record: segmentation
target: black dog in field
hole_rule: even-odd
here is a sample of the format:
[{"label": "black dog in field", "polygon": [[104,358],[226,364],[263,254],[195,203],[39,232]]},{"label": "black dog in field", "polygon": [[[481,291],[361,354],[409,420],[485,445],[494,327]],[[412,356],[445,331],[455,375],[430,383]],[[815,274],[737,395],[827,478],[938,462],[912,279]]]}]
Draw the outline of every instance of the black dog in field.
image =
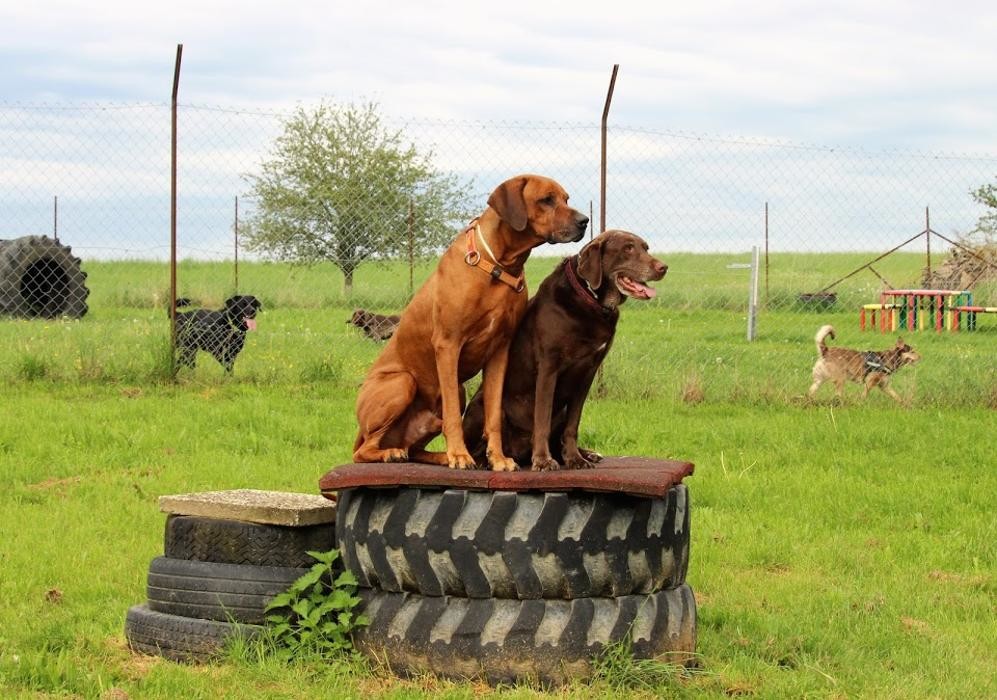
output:
[{"label": "black dog in field", "polygon": [[[195,367],[197,350],[202,350],[211,354],[225,368],[226,372],[231,372],[235,361],[244,346],[246,332],[256,329],[255,317],[263,304],[253,295],[237,295],[226,300],[222,309],[216,310],[201,309],[177,313],[176,340],[180,365]],[[176,304],[177,308],[190,306],[190,299],[178,298]]]},{"label": "black dog in field", "polygon": [[356,309],[351,318],[347,322],[361,329],[367,337],[374,340],[385,341],[393,335],[400,321],[400,315],[384,315],[371,312],[361,309]]}]

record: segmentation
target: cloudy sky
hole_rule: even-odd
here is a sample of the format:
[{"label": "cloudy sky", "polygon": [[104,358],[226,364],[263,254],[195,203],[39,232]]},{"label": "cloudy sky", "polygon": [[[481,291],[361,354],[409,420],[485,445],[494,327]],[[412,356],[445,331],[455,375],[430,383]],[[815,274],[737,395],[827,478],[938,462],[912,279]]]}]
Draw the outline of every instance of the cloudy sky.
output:
[{"label": "cloudy sky", "polygon": [[546,2],[506,0],[500,3],[304,0],[265,4],[212,0],[166,2],[42,0],[1,3],[0,100],[26,102],[165,100],[169,99],[176,43],[184,43],[180,102],[192,104],[246,104],[284,107],[321,98],[375,100],[391,111],[424,117],[592,122],[600,117],[613,63],[621,65],[612,111],[613,123],[828,144],[993,154],[997,140],[997,3],[959,0],[949,3],[892,0],[712,2]]},{"label": "cloudy sky", "polygon": [[0,0],[0,239],[53,229],[53,195],[59,195],[59,226],[86,255],[162,255],[169,193],[169,123],[162,118],[170,97],[177,43],[182,43],[181,226],[187,252],[228,256],[233,196],[246,194],[246,181],[276,135],[280,116],[321,101],[378,103],[385,114],[403,120],[406,135],[432,149],[438,167],[475,181],[482,202],[494,184],[517,172],[536,171],[561,179],[581,206],[599,202],[598,129],[613,64],[620,65],[610,118],[609,226],[643,232],[660,250],[749,250],[761,234],[763,208],[771,202],[774,237],[784,250],[885,250],[920,230],[929,204],[938,230],[950,234],[971,229],[982,212],[968,192],[997,176],[997,3],[880,0],[715,2],[542,2],[509,0],[499,3],[312,0],[259,4],[219,0],[148,3],[118,0]]}]

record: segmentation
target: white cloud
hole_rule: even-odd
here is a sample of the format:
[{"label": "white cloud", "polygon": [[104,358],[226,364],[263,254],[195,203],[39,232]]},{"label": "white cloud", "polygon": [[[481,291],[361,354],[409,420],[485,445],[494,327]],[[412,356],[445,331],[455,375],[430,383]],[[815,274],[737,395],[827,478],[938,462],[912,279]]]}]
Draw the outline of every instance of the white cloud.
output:
[{"label": "white cloud", "polygon": [[[772,124],[763,135],[823,141],[824,133],[860,138],[868,129],[861,115],[870,112],[901,130],[911,145],[920,145],[916,129],[931,122],[909,108],[904,98],[922,98],[924,110],[940,114],[929,134],[964,132],[960,142],[993,143],[997,128],[990,116],[997,108],[993,65],[997,64],[997,10],[992,3],[966,2],[948,7],[926,2],[789,2],[619,2],[537,3],[512,0],[501,5],[460,2],[398,2],[332,3],[309,0],[260,6],[215,1],[136,5],[115,0],[98,4],[63,0],[55,2],[25,3],[0,8],[0,24],[5,25],[3,93],[9,99],[169,99],[175,43],[185,43],[180,100],[196,104],[231,103],[284,106],[325,96],[353,100],[372,97],[399,114],[452,118],[599,120],[613,62],[622,64],[612,112],[614,122],[733,132]],[[793,118],[800,109],[818,113],[814,121]],[[829,128],[833,122],[850,122],[858,127]]]},{"label": "white cloud", "polygon": [[[991,1],[961,3],[761,0],[757,2],[614,2],[537,3],[518,0],[488,4],[450,1],[334,3],[304,0],[259,6],[211,0],[150,4],[40,0],[0,6],[0,26],[4,26],[0,99],[16,102],[65,103],[168,102],[177,42],[184,43],[180,103],[285,110],[324,99],[378,101],[388,116],[461,121],[459,141],[445,128],[426,127],[419,135],[436,147],[438,167],[479,177],[478,186],[487,191],[503,175],[532,170],[563,177],[579,207],[598,197],[598,128],[613,63],[621,64],[611,112],[611,125],[717,136],[748,135],[784,142],[981,154],[997,151],[997,6]],[[927,176],[922,190],[893,191],[906,173],[852,171],[839,181],[775,159],[744,160],[733,156],[715,166],[709,147],[670,138],[632,140],[619,128],[610,144],[612,213],[629,212],[619,223],[652,231],[679,222],[689,235],[714,235],[717,220],[748,228],[738,246],[754,234],[752,214],[764,198],[796,193],[801,229],[841,217],[840,204],[887,207],[900,223],[945,187],[955,227],[972,223],[974,213],[961,210],[968,186],[995,169],[989,160],[969,170],[948,170],[955,185]],[[31,230],[43,226],[52,192],[90,194],[108,196],[125,188],[162,199],[165,160],[159,114],[144,122],[151,145],[143,145],[141,127],[127,134],[132,150],[97,163],[70,160],[75,131],[69,126],[49,135],[44,118],[36,123],[37,156],[23,146],[6,156],[5,187],[32,200]],[[226,232],[229,202],[270,138],[277,119],[231,119],[209,127],[233,137],[184,143],[183,196],[220,195],[215,231]],[[588,132],[551,135],[514,129],[526,121],[585,124]],[[691,161],[663,174],[666,190],[639,169],[642,162],[668,163],[684,154]],[[837,230],[861,237],[871,229],[854,210]],[[118,225],[157,231],[162,223],[150,213],[147,224],[128,220]],[[467,125],[476,119],[492,125],[480,133]],[[40,169],[31,158],[49,158],[51,169]],[[771,172],[774,163],[785,169],[780,178]]]}]

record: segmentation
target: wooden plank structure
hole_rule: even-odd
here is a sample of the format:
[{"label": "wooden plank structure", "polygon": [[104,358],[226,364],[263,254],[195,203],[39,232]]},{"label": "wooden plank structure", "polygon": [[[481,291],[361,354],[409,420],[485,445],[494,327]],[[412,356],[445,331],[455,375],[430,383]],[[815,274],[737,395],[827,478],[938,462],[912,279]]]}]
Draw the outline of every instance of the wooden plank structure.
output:
[{"label": "wooden plank structure", "polygon": [[644,457],[606,457],[592,469],[537,472],[525,470],[510,472],[496,472],[484,469],[458,470],[445,467],[407,462],[403,463],[366,463],[348,464],[332,469],[321,478],[319,484],[322,494],[333,499],[337,490],[360,487],[389,487],[408,486],[470,489],[475,490],[540,491],[580,491],[613,492],[652,498],[663,498],[669,489],[693,473],[694,465],[688,462],[656,459]]}]

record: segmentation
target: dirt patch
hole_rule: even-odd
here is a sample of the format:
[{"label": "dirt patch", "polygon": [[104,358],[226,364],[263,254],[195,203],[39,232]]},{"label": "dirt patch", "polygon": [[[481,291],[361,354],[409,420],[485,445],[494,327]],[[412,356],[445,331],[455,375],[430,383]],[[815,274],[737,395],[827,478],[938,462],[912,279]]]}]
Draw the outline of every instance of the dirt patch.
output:
[{"label": "dirt patch", "polygon": [[905,631],[911,633],[924,633],[929,630],[929,626],[927,622],[906,616],[900,617],[900,619]]},{"label": "dirt patch", "polygon": [[165,661],[160,657],[137,653],[132,651],[124,637],[115,636],[104,639],[104,646],[119,658],[122,671],[126,678],[135,681],[145,678],[153,668]]},{"label": "dirt patch", "polygon": [[63,499],[67,498],[71,489],[83,481],[81,476],[74,476],[70,477],[58,478],[52,477],[33,484],[29,484],[25,487],[31,491],[49,493]]},{"label": "dirt patch", "polygon": [[955,573],[938,570],[933,570],[927,576],[930,580],[948,584],[952,584],[967,585],[973,587],[981,587],[986,585],[989,581],[989,577],[982,575],[973,575],[969,576]]}]

